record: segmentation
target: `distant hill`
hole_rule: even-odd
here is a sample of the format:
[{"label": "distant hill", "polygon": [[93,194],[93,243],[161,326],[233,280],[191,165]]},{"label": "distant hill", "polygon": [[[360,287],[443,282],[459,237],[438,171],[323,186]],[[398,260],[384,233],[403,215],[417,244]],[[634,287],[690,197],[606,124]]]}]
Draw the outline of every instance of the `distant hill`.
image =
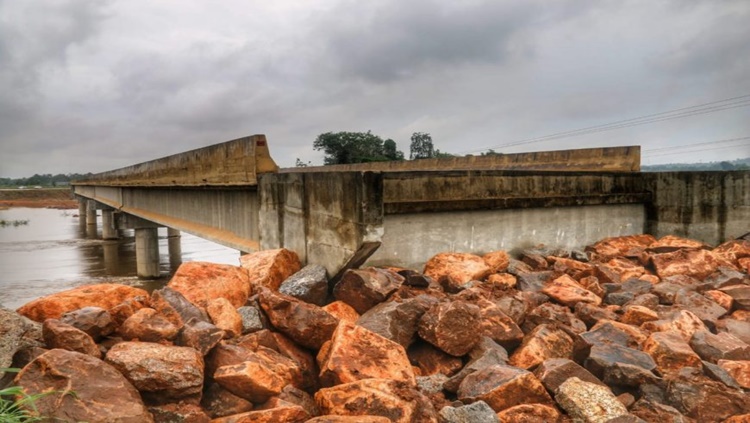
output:
[{"label": "distant hill", "polygon": [[711,171],[746,170],[750,170],[750,157],[746,158],[729,161],[722,161],[698,163],[679,163],[665,164],[645,166],[641,166],[641,171],[654,172],[683,171]]}]

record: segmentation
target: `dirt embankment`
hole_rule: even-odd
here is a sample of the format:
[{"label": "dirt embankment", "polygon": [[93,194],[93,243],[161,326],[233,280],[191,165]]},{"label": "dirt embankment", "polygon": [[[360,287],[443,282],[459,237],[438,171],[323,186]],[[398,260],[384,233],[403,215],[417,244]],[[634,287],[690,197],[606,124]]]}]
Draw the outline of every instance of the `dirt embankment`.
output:
[{"label": "dirt embankment", "polygon": [[6,208],[17,207],[45,208],[68,209],[72,209],[77,208],[77,202],[69,188],[44,188],[42,189],[0,189],[0,209]]}]

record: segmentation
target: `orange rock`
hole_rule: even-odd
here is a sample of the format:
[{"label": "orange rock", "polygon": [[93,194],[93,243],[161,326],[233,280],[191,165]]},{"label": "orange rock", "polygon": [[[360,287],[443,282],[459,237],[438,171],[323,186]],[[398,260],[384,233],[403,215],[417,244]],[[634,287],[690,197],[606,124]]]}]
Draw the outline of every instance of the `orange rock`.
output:
[{"label": "orange rock", "polygon": [[211,418],[222,417],[246,412],[252,410],[254,407],[252,403],[227,391],[215,382],[211,382],[204,390],[201,401],[201,405],[206,411]]},{"label": "orange rock", "polygon": [[649,251],[659,253],[675,251],[679,249],[702,249],[709,248],[706,244],[700,241],[692,239],[684,238],[672,235],[666,235],[650,245],[648,249]]},{"label": "orange rock", "polygon": [[502,289],[510,289],[515,288],[517,283],[517,279],[515,276],[508,273],[495,273],[487,276],[487,283],[494,287],[498,287]]},{"label": "orange rock", "polygon": [[563,330],[551,325],[542,324],[536,327],[533,331],[526,335],[520,347],[518,347],[510,357],[509,363],[513,366],[525,369],[530,369],[540,364],[544,361],[551,358],[570,358],[573,351],[573,339]]},{"label": "orange rock", "polygon": [[670,276],[677,275],[684,275],[693,277],[702,280],[717,270],[719,266],[726,266],[732,268],[736,268],[733,264],[717,254],[710,251],[709,250],[678,250],[670,253],[656,254],[651,255],[651,260],[656,270],[657,275],[663,279]]},{"label": "orange rock", "polygon": [[743,389],[750,389],[750,360],[718,360],[717,364],[732,376]]},{"label": "orange rock", "polygon": [[639,326],[646,322],[651,321],[658,320],[658,314],[654,311],[646,307],[637,305],[629,305],[624,308],[624,312],[620,319],[621,322],[631,325]]},{"label": "orange rock", "polygon": [[660,283],[661,279],[657,276],[652,274],[643,274],[637,279],[646,281],[652,284],[653,285]]},{"label": "orange rock", "polygon": [[524,335],[520,327],[508,316],[501,309],[496,303],[485,299],[481,298],[472,302],[480,308],[480,327],[481,335],[486,336],[503,346],[508,348],[517,346],[522,340]]},{"label": "orange rock", "polygon": [[165,340],[172,340],[177,336],[179,329],[163,316],[158,314],[156,310],[149,308],[144,308],[139,310],[131,316],[118,328],[117,332],[126,340],[138,340],[146,342],[157,342]]},{"label": "orange rock", "polygon": [[418,324],[418,333],[420,337],[445,352],[455,356],[462,356],[469,352],[480,340],[481,334],[480,308],[462,301],[453,301],[436,304],[424,313]]},{"label": "orange rock", "polygon": [[68,324],[63,323],[56,319],[47,319],[42,326],[42,333],[47,348],[51,349],[58,348],[70,351],[73,351],[89,355],[96,358],[101,358],[101,352],[91,336],[80,330]]},{"label": "orange rock", "polygon": [[744,257],[737,260],[738,265],[739,269],[744,272],[750,274],[750,257]]},{"label": "orange rock", "polygon": [[225,332],[225,337],[230,338],[236,337],[242,334],[242,318],[233,305],[225,298],[221,297],[209,300],[207,305],[206,310],[214,325]]},{"label": "orange rock", "polygon": [[259,303],[274,327],[300,345],[315,350],[320,349],[324,342],[330,339],[340,321],[320,307],[263,288],[259,295]]},{"label": "orange rock", "polygon": [[327,416],[322,416],[316,417],[307,421],[307,423],[391,423],[391,420],[389,418],[380,416],[368,416],[364,415],[352,416],[347,416],[329,415]]},{"label": "orange rock", "polygon": [[638,278],[645,274],[645,268],[636,264],[629,260],[622,258],[613,258],[603,265],[619,275],[622,282],[632,278]]},{"label": "orange rock", "polygon": [[253,285],[265,287],[274,290],[278,290],[282,282],[301,269],[301,264],[298,255],[293,251],[283,248],[282,249],[266,250],[240,256],[240,266],[248,271],[249,279]]},{"label": "orange rock", "polygon": [[463,284],[472,280],[482,280],[490,274],[492,270],[481,257],[473,254],[463,253],[439,253],[431,258],[425,265],[423,273],[427,276],[437,281],[446,278],[450,286],[458,286]]},{"label": "orange rock", "polygon": [[311,417],[302,407],[288,403],[274,408],[259,410],[254,410],[234,415],[213,419],[210,423],[299,423],[306,422]]},{"label": "orange rock", "polygon": [[733,298],[727,294],[721,291],[715,290],[709,290],[703,293],[704,296],[718,304],[723,308],[728,311],[730,311],[732,307],[733,303]]},{"label": "orange rock", "polygon": [[205,308],[210,299],[222,297],[230,301],[235,308],[244,306],[251,292],[251,287],[247,271],[237,266],[200,262],[187,262],[180,265],[167,286],[179,292],[187,299],[198,307]]},{"label": "orange rock", "polygon": [[701,359],[690,347],[686,341],[679,335],[675,333],[665,332],[657,332],[650,335],[644,344],[642,349],[652,357],[657,364],[657,368],[662,375],[672,372],[678,371],[684,367],[693,367],[702,368]]},{"label": "orange rock", "polygon": [[255,403],[265,401],[272,396],[279,395],[284,387],[289,384],[299,385],[301,380],[300,369],[294,361],[264,347],[260,347],[255,351],[248,351],[243,358],[245,360],[238,364],[227,365],[217,368],[213,375],[213,379],[225,389],[236,395]]},{"label": "orange rock", "polygon": [[591,271],[593,267],[591,264],[586,263],[576,260],[568,258],[549,256],[548,259],[553,261],[553,269],[557,272],[564,273],[576,279],[578,275],[582,272],[587,271]]},{"label": "orange rock", "polygon": [[468,375],[462,381],[458,391],[458,399],[465,403],[480,400],[485,401],[494,411],[499,412],[514,406],[522,404],[538,403],[552,405],[553,401],[542,384],[533,374],[525,370],[514,367],[502,365],[493,365]]},{"label": "orange rock", "polygon": [[331,339],[329,346],[321,351],[318,357],[318,362],[321,370],[320,375],[321,383],[325,386],[344,384],[370,378],[402,381],[412,385],[416,384],[415,376],[405,350],[400,344],[383,337],[362,327],[342,322],[338,326]]},{"label": "orange rock", "polygon": [[162,405],[150,406],[148,411],[152,413],[156,422],[178,422],[201,423],[210,423],[210,418],[203,410],[200,406],[194,404],[182,403],[169,403]]},{"label": "orange rock", "polygon": [[573,307],[578,303],[582,302],[597,305],[601,305],[602,299],[592,292],[584,288],[568,275],[563,275],[545,285],[541,292],[558,302],[569,307]]},{"label": "orange rock", "polygon": [[496,273],[505,272],[508,267],[510,258],[507,252],[502,250],[490,252],[481,257],[486,265],[490,267],[490,273]]},{"label": "orange rock", "polygon": [[323,307],[323,310],[327,312],[339,320],[354,324],[359,319],[360,315],[349,305],[342,301],[335,301]]},{"label": "orange rock", "polygon": [[414,344],[406,351],[410,361],[416,365],[420,370],[420,376],[428,376],[436,374],[442,374],[447,376],[451,376],[458,372],[463,366],[463,362],[460,358],[452,356],[440,350],[428,343],[424,342]]},{"label": "orange rock", "polygon": [[106,310],[110,310],[122,302],[140,297],[148,298],[148,293],[141,289],[123,285],[113,284],[99,284],[95,285],[86,285],[46,296],[32,301],[19,308],[17,312],[22,315],[38,322],[42,322],[48,318],[58,319],[65,313],[85,307],[92,306],[99,307]]},{"label": "orange rock", "polygon": [[150,302],[150,307],[156,310],[178,328],[182,328],[187,321],[193,318],[200,321],[208,321],[205,311],[192,303],[180,293],[168,287],[157,290],[154,290],[151,295]]},{"label": "orange rock", "polygon": [[645,235],[637,235],[614,237],[606,238],[585,249],[595,254],[597,259],[605,262],[616,257],[637,257],[641,255],[647,247],[657,240],[651,235],[643,234]]},{"label": "orange rock", "polygon": [[529,423],[557,423],[561,421],[561,415],[557,409],[551,406],[536,403],[538,404],[523,404],[514,406],[497,413],[500,422]]},{"label": "orange rock", "polygon": [[728,261],[741,267],[747,269],[747,266],[743,266],[739,261],[744,259],[746,262],[750,255],[750,240],[744,239],[734,239],[726,242],[718,246],[711,251],[721,256]]},{"label": "orange rock", "polygon": [[673,331],[679,334],[687,343],[692,338],[693,334],[697,331],[703,330],[708,331],[708,329],[702,321],[692,312],[686,310],[682,310],[669,320],[660,320],[645,322],[642,326],[643,329],[653,332],[662,332]]}]

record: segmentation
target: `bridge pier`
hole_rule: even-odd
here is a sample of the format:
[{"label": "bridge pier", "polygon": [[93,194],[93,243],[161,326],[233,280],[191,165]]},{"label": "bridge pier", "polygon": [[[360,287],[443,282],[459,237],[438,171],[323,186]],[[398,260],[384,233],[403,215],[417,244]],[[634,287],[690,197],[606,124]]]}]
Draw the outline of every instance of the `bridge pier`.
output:
[{"label": "bridge pier", "polygon": [[135,228],[135,235],[136,258],[137,274],[138,277],[144,279],[154,279],[160,277],[159,266],[158,231],[158,228]]},{"label": "bridge pier", "polygon": [[118,229],[115,227],[114,218],[114,210],[110,209],[102,210],[102,239],[109,240],[118,239],[119,237]]},{"label": "bridge pier", "polygon": [[181,257],[182,254],[181,249],[181,234],[179,230],[171,228],[167,229],[168,242],[168,246],[170,267],[172,270],[176,270],[182,262]]},{"label": "bridge pier", "polygon": [[87,223],[87,202],[90,201],[81,196],[77,196],[78,204],[78,210],[79,222],[80,226],[85,226]]},{"label": "bridge pier", "polygon": [[89,238],[97,238],[97,205],[95,200],[88,200],[86,207],[86,220],[87,226],[86,233]]}]

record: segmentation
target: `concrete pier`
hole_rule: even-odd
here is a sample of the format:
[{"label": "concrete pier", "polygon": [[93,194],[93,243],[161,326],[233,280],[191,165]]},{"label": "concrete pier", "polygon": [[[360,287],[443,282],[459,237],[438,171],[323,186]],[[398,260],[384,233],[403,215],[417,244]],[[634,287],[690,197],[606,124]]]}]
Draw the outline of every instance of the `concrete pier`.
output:
[{"label": "concrete pier", "polygon": [[106,210],[102,210],[102,238],[106,240],[111,240],[119,238],[119,233],[115,225],[113,217],[115,211],[110,209],[109,210],[105,209]]},{"label": "concrete pier", "polygon": [[87,225],[96,227],[97,223],[97,202],[94,200],[88,200],[86,207],[86,221]]},{"label": "concrete pier", "polygon": [[179,230],[171,228],[167,228],[169,259],[170,267],[172,270],[176,270],[182,262],[181,255],[182,257],[181,246],[181,233]]},{"label": "concrete pier", "polygon": [[78,209],[79,223],[81,226],[85,226],[87,222],[87,204],[89,200],[83,197],[77,196],[78,204]]},{"label": "concrete pier", "polygon": [[135,228],[135,235],[136,258],[137,272],[137,277],[144,279],[154,279],[160,277],[159,266],[158,231],[157,228]]}]

